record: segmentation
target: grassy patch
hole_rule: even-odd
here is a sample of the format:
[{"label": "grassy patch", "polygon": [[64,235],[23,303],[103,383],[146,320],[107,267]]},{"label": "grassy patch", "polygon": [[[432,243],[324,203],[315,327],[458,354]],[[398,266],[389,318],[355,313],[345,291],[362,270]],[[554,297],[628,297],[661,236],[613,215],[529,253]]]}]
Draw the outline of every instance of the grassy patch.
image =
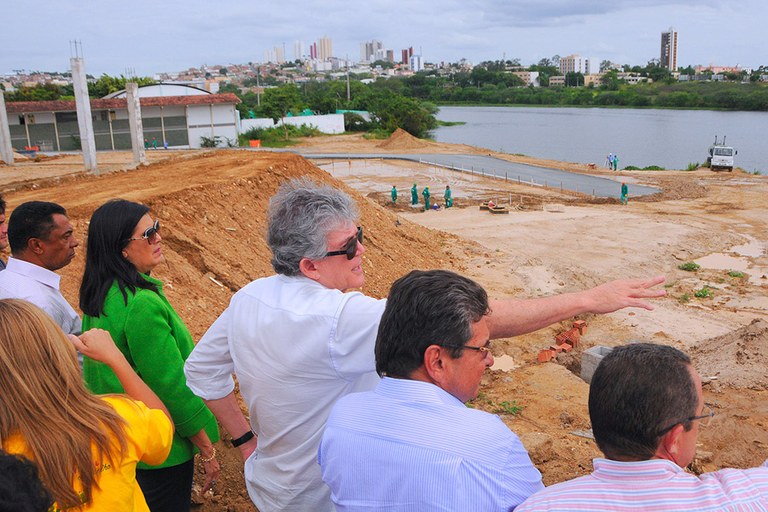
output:
[{"label": "grassy patch", "polygon": [[686,303],[690,301],[690,297],[689,294],[685,293],[686,294],[681,295],[678,300],[681,303]]},{"label": "grassy patch", "polygon": [[745,276],[746,275],[742,272],[733,270],[728,272],[728,276],[735,278],[744,278]]},{"label": "grassy patch", "polygon": [[687,167],[686,166],[686,171],[694,171],[700,167],[700,166],[699,162],[692,162],[694,163],[689,163]]},{"label": "grassy patch", "polygon": [[380,140],[389,138],[392,133],[386,130],[377,129],[363,134],[363,137],[368,140]]},{"label": "grassy patch", "polygon": [[645,166],[647,167],[642,168],[635,166],[627,166],[622,169],[624,170],[631,170],[652,171],[660,171],[667,170],[664,168],[656,165],[653,165],[649,166]]},{"label": "grassy patch", "polygon": [[280,148],[295,145],[298,141],[292,140],[301,137],[312,137],[325,135],[316,128],[304,125],[300,126],[286,125],[286,127],[280,126],[269,128],[253,128],[239,135],[238,140],[239,145],[247,147],[250,140],[260,140],[262,147]]},{"label": "grassy patch", "polygon": [[697,298],[710,298],[714,295],[712,291],[708,286],[705,286],[700,289],[694,291],[694,296]]},{"label": "grassy patch", "polygon": [[694,262],[687,262],[678,266],[678,269],[686,271],[693,272],[697,271],[700,267],[701,266]]},{"label": "grassy patch", "polygon": [[485,410],[494,414],[499,414],[518,415],[525,407],[519,404],[518,404],[516,400],[508,401],[503,401],[498,404],[481,392],[476,398],[465,403],[466,406],[470,408],[476,408]]}]

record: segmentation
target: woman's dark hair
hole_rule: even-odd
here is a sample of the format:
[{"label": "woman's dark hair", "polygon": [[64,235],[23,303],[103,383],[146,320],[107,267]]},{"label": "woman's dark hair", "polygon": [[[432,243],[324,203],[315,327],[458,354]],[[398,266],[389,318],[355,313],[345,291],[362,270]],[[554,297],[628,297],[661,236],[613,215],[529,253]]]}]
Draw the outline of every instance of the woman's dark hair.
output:
[{"label": "woman's dark hair", "polygon": [[123,257],[122,251],[128,243],[138,222],[150,210],[147,206],[122,199],[113,199],[96,209],[91,217],[88,232],[85,268],[81,285],[79,305],[84,314],[95,317],[101,316],[104,311],[104,304],[106,296],[113,283],[116,281],[127,305],[128,296],[126,289],[135,294],[136,288],[149,289],[158,293],[157,285],[145,280],[133,264]]}]

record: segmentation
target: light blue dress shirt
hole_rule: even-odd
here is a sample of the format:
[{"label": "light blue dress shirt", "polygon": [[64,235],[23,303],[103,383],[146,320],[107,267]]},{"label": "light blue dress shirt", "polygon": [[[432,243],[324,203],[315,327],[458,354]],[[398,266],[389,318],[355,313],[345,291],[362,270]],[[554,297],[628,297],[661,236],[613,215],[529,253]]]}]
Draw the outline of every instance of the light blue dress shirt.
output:
[{"label": "light blue dress shirt", "polygon": [[374,391],[350,394],[338,401],[329,417],[318,454],[323,479],[331,490],[331,496],[339,512],[352,511],[422,512],[439,511],[510,511],[529,496],[543,488],[540,473],[533,465],[519,438],[495,415],[469,408],[453,396],[433,384],[412,380],[384,378]]}]

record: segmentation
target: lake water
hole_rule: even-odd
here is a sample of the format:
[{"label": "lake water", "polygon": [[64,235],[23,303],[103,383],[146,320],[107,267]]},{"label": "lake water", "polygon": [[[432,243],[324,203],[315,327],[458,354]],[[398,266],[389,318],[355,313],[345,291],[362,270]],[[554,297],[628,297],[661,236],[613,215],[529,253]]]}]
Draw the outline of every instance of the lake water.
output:
[{"label": "lake water", "polygon": [[492,150],[571,162],[604,164],[608,153],[618,154],[620,168],[630,165],[641,167],[656,165],[669,169],[685,169],[691,163],[707,161],[708,149],[716,135],[721,139],[726,136],[726,142],[738,151],[735,161],[736,166],[750,172],[757,170],[763,174],[768,174],[768,112],[733,112],[694,110],[673,110],[602,108],[464,107],[440,107],[437,118],[444,121],[463,121],[464,125],[440,127],[434,131],[435,141],[470,144]]}]

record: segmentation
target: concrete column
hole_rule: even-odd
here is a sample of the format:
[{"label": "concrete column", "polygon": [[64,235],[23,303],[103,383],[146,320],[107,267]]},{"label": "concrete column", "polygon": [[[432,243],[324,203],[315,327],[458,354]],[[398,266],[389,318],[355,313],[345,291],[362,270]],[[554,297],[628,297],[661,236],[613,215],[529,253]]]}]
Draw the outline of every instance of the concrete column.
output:
[{"label": "concrete column", "polygon": [[91,112],[90,99],[88,93],[87,81],[82,58],[71,58],[70,60],[74,93],[76,102],[79,133],[84,162],[85,169],[90,172],[98,173],[96,155],[95,140]]},{"label": "concrete column", "polygon": [[56,151],[61,151],[59,135],[56,117],[56,113],[55,112],[51,112],[51,113],[53,117],[53,124],[55,133],[56,143]]},{"label": "concrete column", "polygon": [[135,82],[127,82],[126,87],[127,109],[129,121],[129,128],[131,139],[131,144],[133,155],[133,162],[137,165],[143,165],[147,163],[146,155],[143,140],[143,128],[138,90],[138,84]]},{"label": "concrete column", "polygon": [[11,138],[7,114],[4,98],[4,92],[0,90],[0,159],[8,165],[12,165],[14,162],[13,150],[11,142]]}]

